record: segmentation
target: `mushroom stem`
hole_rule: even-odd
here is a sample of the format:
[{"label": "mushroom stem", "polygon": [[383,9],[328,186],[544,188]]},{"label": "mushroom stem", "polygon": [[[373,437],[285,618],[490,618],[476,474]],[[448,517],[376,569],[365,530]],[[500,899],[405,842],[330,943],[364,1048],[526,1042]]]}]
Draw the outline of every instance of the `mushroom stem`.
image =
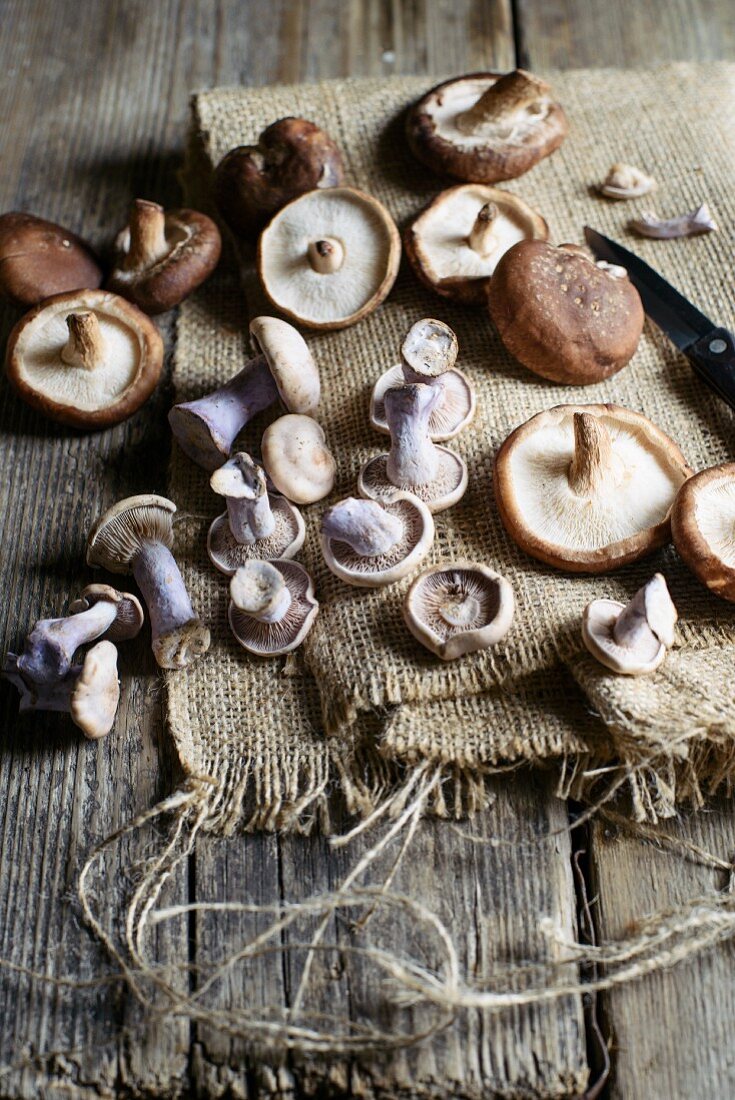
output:
[{"label": "mushroom stem", "polygon": [[83,368],[91,371],[100,365],[103,359],[104,343],[97,315],[91,311],[69,314],[66,318],[69,338],[61,352],[61,359],[66,365]]},{"label": "mushroom stem", "polygon": [[574,432],[574,456],[569,467],[568,478],[570,487],[580,496],[589,496],[597,487],[611,466],[612,458],[612,448],[609,434],[598,418],[588,413],[575,413],[573,418]]},{"label": "mushroom stem", "polygon": [[669,648],[674,642],[674,628],[678,617],[677,612],[669,593],[665,579],[661,574],[656,574],[649,582],[639,589],[617,618],[612,630],[614,642],[622,647],[637,648],[655,640]]},{"label": "mushroom stem", "polygon": [[548,94],[548,86],[542,81],[523,70],[517,69],[506,74],[490,86],[471,108],[457,116],[456,126],[463,134],[472,134],[484,128],[513,123],[514,116],[522,114],[539,105],[539,101],[546,98]]},{"label": "mushroom stem", "polygon": [[238,569],[232,579],[230,585],[230,592],[233,603],[240,610],[261,623],[278,623],[285,617],[292,603],[292,596],[288,585],[279,570],[268,562],[255,560]]},{"label": "mushroom stem", "polygon": [[478,213],[468,238],[469,247],[480,256],[484,258],[490,255],[498,246],[498,241],[494,229],[494,224],[498,216],[499,211],[495,203],[485,203]]},{"label": "mushroom stem", "polygon": [[130,244],[123,264],[126,270],[150,267],[168,254],[171,250],[165,236],[165,210],[160,204],[136,198],[131,209],[129,222]]},{"label": "mushroom stem", "polygon": [[37,683],[29,684],[20,669],[19,658],[9,652],[2,669],[3,674],[16,688],[20,695],[19,712],[34,711],[70,712],[72,695],[82,670],[82,665],[72,665],[61,678],[45,683]]},{"label": "mushroom stem", "polygon": [[313,270],[320,274],[331,274],[336,272],[342,267],[345,256],[345,251],[342,242],[335,238],[323,238],[309,243],[307,251],[309,262]]},{"label": "mushroom stem", "polygon": [[132,565],[132,572],[142,593],[150,615],[153,651],[157,653],[168,636],[191,623],[198,622],[178,566],[171,552],[161,541],[144,541]]},{"label": "mushroom stem", "polygon": [[394,486],[402,488],[426,484],[436,477],[439,465],[439,453],[429,434],[429,422],[432,413],[441,399],[443,390],[439,387],[416,383],[390,389],[385,393],[385,413],[391,437],[391,445],[386,464],[387,477]]},{"label": "mushroom stem", "polygon": [[329,538],[346,542],[355,553],[363,557],[375,557],[385,554],[398,542],[403,532],[403,525],[398,517],[388,512],[376,501],[356,498],[347,498],[333,506],[325,512],[322,521],[322,532]]},{"label": "mushroom stem", "polygon": [[110,601],[100,600],[87,610],[67,617],[38,621],[26,640],[23,652],[17,657],[17,667],[24,678],[38,684],[49,684],[62,678],[69,672],[74,654],[80,647],[104,634],[115,620],[117,613],[116,605]]}]

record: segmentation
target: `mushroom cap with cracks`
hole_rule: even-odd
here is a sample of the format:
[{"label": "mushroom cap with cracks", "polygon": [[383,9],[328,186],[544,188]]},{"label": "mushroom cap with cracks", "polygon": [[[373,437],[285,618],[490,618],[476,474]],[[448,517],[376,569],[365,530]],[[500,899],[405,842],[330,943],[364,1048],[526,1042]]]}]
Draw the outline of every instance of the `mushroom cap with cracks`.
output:
[{"label": "mushroom cap with cracks", "polygon": [[412,221],[404,235],[405,252],[422,282],[441,296],[467,304],[484,305],[487,299],[487,289],[498,262],[507,250],[522,240],[530,239],[547,240],[549,232],[545,219],[518,197],[500,189],[478,183],[455,186],[440,193]]},{"label": "mushroom cap with cracks", "polygon": [[485,649],[499,642],[508,632],[512,624],[515,608],[513,588],[504,577],[483,564],[460,561],[455,563],[435,566],[422,573],[411,585],[403,606],[403,616],[408,629],[421,644],[443,660],[453,660],[465,654]]},{"label": "mushroom cap with cracks", "polygon": [[264,657],[285,654],[297,648],[310,630],[320,607],[314,596],[313,584],[307,571],[296,562],[279,560],[269,562],[253,560],[240,567],[231,579],[230,588],[229,622],[236,639],[248,652]]},{"label": "mushroom cap with cracks", "polygon": [[166,498],[152,494],[143,494],[119,501],[98,518],[88,535],[86,559],[90,566],[103,568],[113,573],[124,574],[132,572],[132,564],[146,542],[160,542],[170,550],[173,545],[172,517],[176,510],[176,505]]},{"label": "mushroom cap with cracks", "polygon": [[119,701],[120,690],[117,672],[117,650],[110,641],[101,641],[87,652],[70,699],[70,712],[72,719],[88,739],[98,739],[106,735],[112,728]]},{"label": "mushroom cap with cracks", "polygon": [[267,473],[276,489],[294,503],[307,504],[323,499],[331,492],[335,481],[336,463],[326,444],[325,433],[321,426],[308,415],[289,414],[274,421],[264,432],[261,444],[263,464]]},{"label": "mushroom cap with cracks", "polygon": [[735,462],[702,470],[684,483],[677,496],[672,512],[672,532],[675,548],[691,572],[716,595],[728,601],[735,601]]},{"label": "mushroom cap with cracks", "polygon": [[261,235],[258,247],[258,270],[264,291],[274,306],[289,319],[314,329],[335,330],[354,324],[374,310],[387,296],[396,278],[400,259],[400,236],[392,217],[383,205],[371,196],[351,188],[340,187],[312,191],[292,201],[275,215]]},{"label": "mushroom cap with cracks", "polygon": [[98,288],[102,280],[102,272],[89,246],[80,238],[63,227],[27,213],[9,212],[0,216],[0,294],[22,308],[30,308],[46,298],[69,291]]},{"label": "mushroom cap with cracks", "polygon": [[467,182],[492,183],[520,176],[553,151],[563,142],[568,128],[566,118],[549,85],[523,70],[516,70],[505,74],[482,72],[448,80],[431,89],[411,108],[407,117],[407,136],[410,149],[421,162],[439,174],[446,174]]},{"label": "mushroom cap with cracks", "polygon": [[392,584],[414,570],[427,555],[433,543],[435,529],[432,514],[424,503],[410,493],[395,492],[393,496],[379,502],[367,499],[347,498],[326,511],[322,519],[321,544],[326,564],[335,575],[347,583],[359,587],[377,588]]},{"label": "mushroom cap with cracks", "polygon": [[153,322],[133,304],[110,292],[98,290],[65,292],[45,300],[19,320],[10,334],[6,352],[6,370],[9,382],[24,401],[51,419],[82,429],[102,429],[116,424],[132,415],[148,398],[158,382],[163,362],[163,342]]},{"label": "mushroom cap with cracks", "polygon": [[587,649],[604,666],[617,673],[634,676],[650,673],[660,666],[674,641],[674,629],[678,616],[663,576],[657,573],[646,585],[641,588],[627,605],[610,599],[599,599],[591,602],[584,610],[582,622],[582,638]]},{"label": "mushroom cap with cracks", "polygon": [[136,636],[141,630],[145,620],[143,608],[137,597],[131,593],[121,592],[107,584],[92,584],[85,587],[79,597],[70,604],[69,610],[72,615],[81,613],[101,602],[113,604],[116,610],[115,619],[103,636],[113,642],[128,640]]},{"label": "mushroom cap with cracks", "polygon": [[508,533],[525,552],[549,565],[573,572],[603,573],[639,559],[671,540],[670,513],[677,492],[691,472],[678,446],[645,416],[616,405],[560,405],[533,417],[510,433],[496,455],[494,473],[495,497],[500,516]]},{"label": "mushroom cap with cracks", "polygon": [[310,350],[300,333],[291,324],[278,318],[266,316],[259,316],[250,321],[249,330],[257,352],[264,355],[282,401],[288,412],[312,416],[317,410],[320,399],[320,378],[318,369]]}]

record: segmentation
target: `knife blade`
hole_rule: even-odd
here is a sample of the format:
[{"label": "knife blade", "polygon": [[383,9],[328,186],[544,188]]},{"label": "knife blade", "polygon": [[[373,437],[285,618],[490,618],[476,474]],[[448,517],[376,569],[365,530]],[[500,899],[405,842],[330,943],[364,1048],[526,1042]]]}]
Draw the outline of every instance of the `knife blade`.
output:
[{"label": "knife blade", "polygon": [[649,265],[634,253],[586,225],[584,231],[585,238],[595,257],[625,267],[631,281],[639,292],[645,312],[678,348],[685,354],[700,377],[723,400],[735,409],[735,336],[728,330],[714,323]]}]

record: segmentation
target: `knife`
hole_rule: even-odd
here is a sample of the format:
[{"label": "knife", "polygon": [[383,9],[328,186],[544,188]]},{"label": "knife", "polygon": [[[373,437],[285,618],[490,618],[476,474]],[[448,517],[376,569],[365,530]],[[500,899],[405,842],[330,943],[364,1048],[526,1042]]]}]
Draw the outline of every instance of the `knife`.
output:
[{"label": "knife", "polygon": [[657,272],[635,254],[586,225],[584,231],[585,238],[595,257],[625,268],[631,281],[639,292],[645,312],[677,347],[686,355],[697,374],[725,402],[735,409],[735,337],[732,332],[712,322]]}]

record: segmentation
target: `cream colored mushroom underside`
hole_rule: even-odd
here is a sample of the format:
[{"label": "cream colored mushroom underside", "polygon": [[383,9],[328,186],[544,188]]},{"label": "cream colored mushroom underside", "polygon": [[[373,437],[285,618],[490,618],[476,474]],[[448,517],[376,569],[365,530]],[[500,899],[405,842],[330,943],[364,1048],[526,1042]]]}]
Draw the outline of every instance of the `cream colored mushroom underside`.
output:
[{"label": "cream colored mushroom underside", "polygon": [[568,474],[574,451],[572,418],[568,417],[560,424],[544,426],[518,443],[512,453],[510,467],[517,506],[527,528],[536,536],[546,542],[573,550],[592,550],[626,539],[663,521],[683,480],[683,475],[667,468],[659,457],[643,447],[639,437],[631,427],[616,424],[612,418],[600,418],[610,434],[614,453],[612,473],[589,497],[577,495],[569,485]]},{"label": "cream colored mushroom underside", "polygon": [[696,492],[695,519],[697,526],[713,552],[730,568],[735,568],[735,480],[729,476],[707,482]]},{"label": "cream colored mushroom underside", "polygon": [[[307,321],[321,323],[348,317],[360,310],[375,294],[385,278],[391,241],[387,228],[378,214],[368,205],[351,196],[340,196],[330,200],[330,190],[313,193],[285,210],[264,232],[261,255],[263,279],[270,293],[280,306]],[[338,271],[331,274],[319,274],[312,269],[307,254],[309,244],[324,238],[336,238],[344,246],[344,261]]]},{"label": "cream colored mushroom underside", "polygon": [[533,236],[532,228],[529,222],[516,212],[499,208],[499,214],[493,224],[493,234],[498,244],[488,256],[482,257],[469,246],[468,237],[480,210],[487,200],[482,188],[463,190],[430,209],[416,223],[415,230],[420,236],[422,253],[438,280],[458,276],[473,278],[480,278],[492,275],[502,255],[511,247],[520,241]]},{"label": "cream colored mushroom underside", "polygon": [[[104,350],[104,363],[93,370],[67,365],[61,359],[61,353],[68,340],[66,318],[73,310],[66,303],[50,316],[47,309],[30,323],[20,337],[16,346],[16,354],[21,365],[20,378],[36,390],[43,391],[51,401],[91,412],[105,407],[118,399],[133,382],[138,374],[141,350],[138,335],[131,329],[115,318],[96,311]],[[80,312],[88,312],[81,307]]]},{"label": "cream colored mushroom underside", "polygon": [[481,96],[494,81],[484,80],[464,81],[458,86],[445,88],[427,102],[426,111],[433,120],[436,133],[460,149],[469,150],[490,146],[496,141],[506,144],[522,145],[531,136],[538,123],[547,117],[552,104],[544,100],[544,108],[538,113],[529,113],[525,108],[513,114],[510,125],[493,125],[485,124],[474,134],[463,133],[456,125],[457,117],[474,106]]}]

